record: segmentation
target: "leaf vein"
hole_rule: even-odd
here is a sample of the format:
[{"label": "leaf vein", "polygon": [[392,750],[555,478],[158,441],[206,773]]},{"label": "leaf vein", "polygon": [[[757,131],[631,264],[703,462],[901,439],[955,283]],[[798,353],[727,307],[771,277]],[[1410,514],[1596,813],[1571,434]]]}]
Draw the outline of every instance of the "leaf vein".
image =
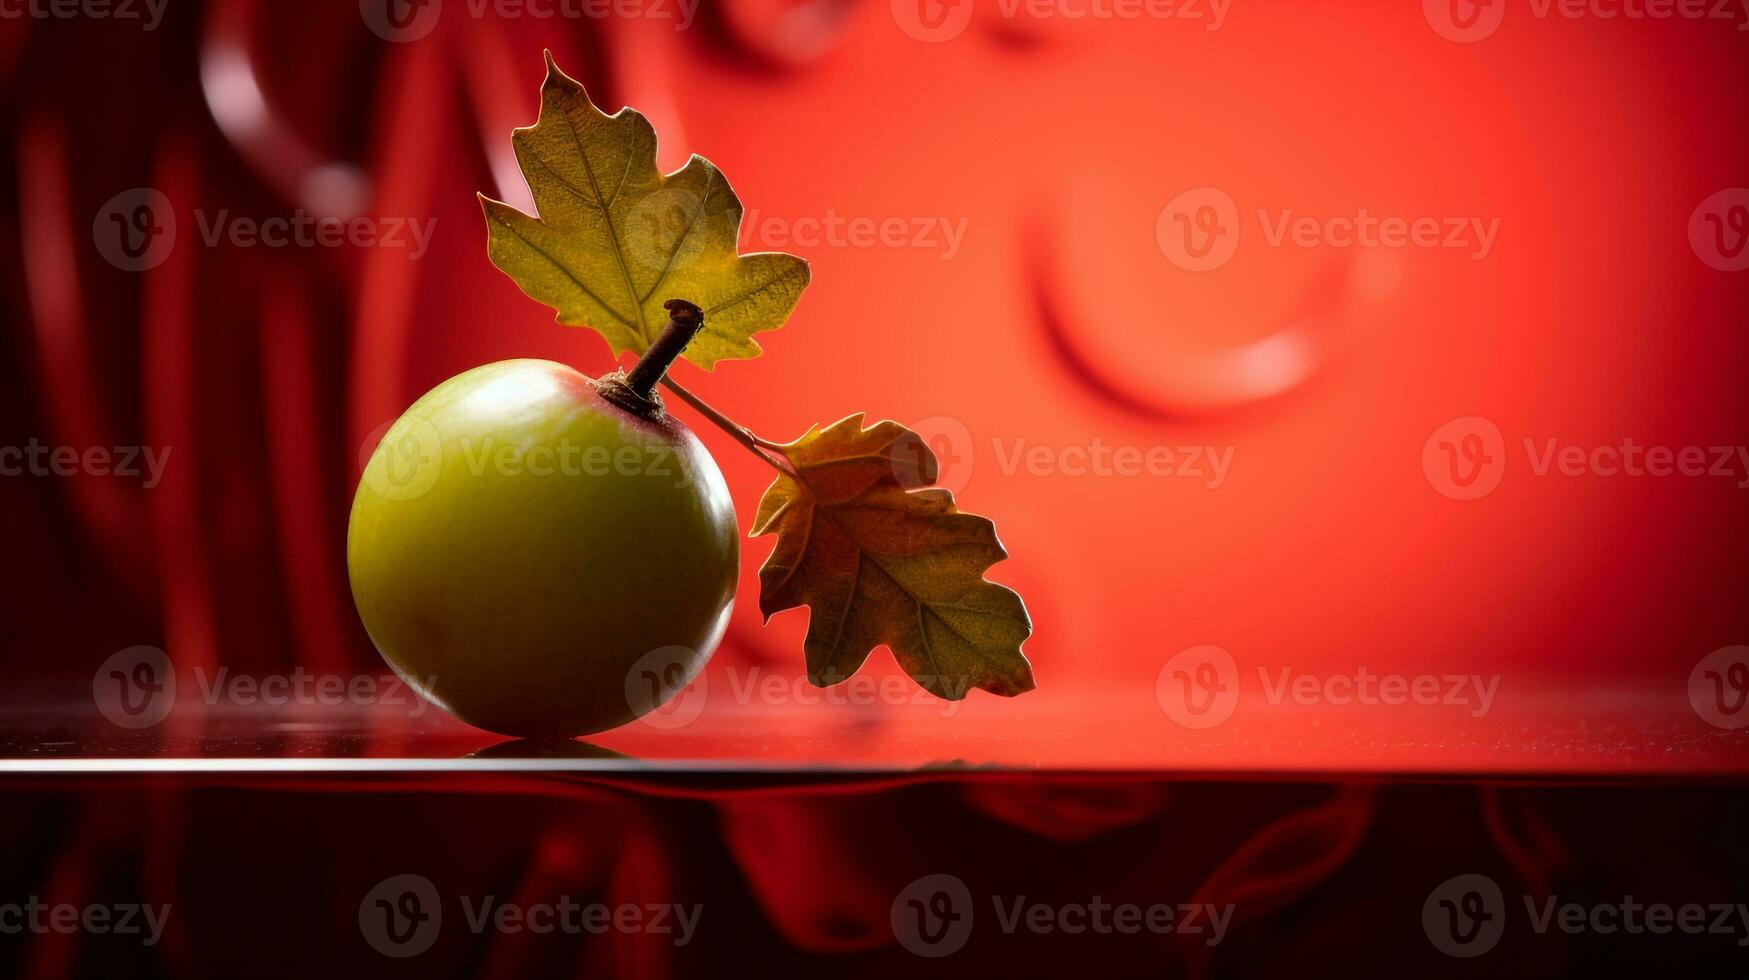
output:
[{"label": "leaf vein", "polygon": [[648,291],[644,295],[640,303],[647,303],[660,287],[671,270],[679,252],[691,234],[699,219],[703,215],[716,181],[716,170],[707,171],[707,183],[705,193],[698,207],[688,221],[685,228],[677,239],[662,269]]},{"label": "leaf vein", "polygon": [[627,297],[632,300],[637,321],[636,328],[642,341],[647,345],[651,342],[643,310],[620,244],[618,232],[590,160],[582,142],[576,122],[570,112],[563,112],[566,124],[590,182],[592,190],[601,208],[613,253],[625,281]]},{"label": "leaf vein", "polygon": [[575,286],[617,321],[628,328],[635,329],[633,324],[580,280],[571,269],[508,222],[494,216],[492,220],[505,229],[564,274]]},{"label": "leaf vein", "polygon": [[713,306],[705,311],[707,317],[742,304],[755,296],[787,281],[794,278],[799,274],[797,269],[792,268],[741,293]]}]

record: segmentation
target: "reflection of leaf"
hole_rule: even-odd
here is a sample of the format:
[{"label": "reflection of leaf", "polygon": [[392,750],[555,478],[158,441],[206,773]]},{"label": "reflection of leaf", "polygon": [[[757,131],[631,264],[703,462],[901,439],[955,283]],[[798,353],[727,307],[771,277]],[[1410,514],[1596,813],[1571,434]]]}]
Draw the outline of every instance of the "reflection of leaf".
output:
[{"label": "reflection of leaf", "polygon": [[973,686],[1009,697],[1034,688],[1031,667],[1019,646],[1031,633],[1030,619],[1018,594],[982,578],[984,570],[1007,556],[989,519],[958,512],[949,490],[926,488],[937,476],[936,459],[916,434],[893,422],[880,422],[865,430],[859,413],[823,429],[816,426],[795,442],[777,448],[795,475],[780,475],[761,499],[752,536],[777,533],[777,544],[761,571],[761,609],[765,616],[806,603],[812,610],[805,648],[810,680],[819,687],[841,682],[859,669],[874,646],[885,643],[916,682],[939,696],[958,701]]},{"label": "reflection of leaf", "polygon": [[592,326],[607,338],[615,355],[627,350],[642,354],[668,321],[662,305],[667,298],[683,298],[703,308],[706,327],[685,350],[684,357],[709,370],[718,360],[757,357],[762,350],[750,335],[782,326],[811,278],[805,261],[781,252],[740,255],[735,251],[743,208],[718,168],[695,154],[682,169],[664,177],[655,166],[655,131],[642,115],[628,107],[609,117],[593,105],[579,84],[559,70],[549,54],[537,125],[515,131],[512,143],[540,216],[533,218],[501,202],[481,197],[488,223],[490,259],[533,299],[557,309],[559,323]]}]

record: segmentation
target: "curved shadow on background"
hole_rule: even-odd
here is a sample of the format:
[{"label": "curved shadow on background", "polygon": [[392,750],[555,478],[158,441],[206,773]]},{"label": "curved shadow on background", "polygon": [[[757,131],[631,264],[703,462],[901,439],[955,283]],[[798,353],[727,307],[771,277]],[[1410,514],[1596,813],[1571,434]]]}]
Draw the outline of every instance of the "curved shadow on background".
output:
[{"label": "curved shadow on background", "polygon": [[[1170,360],[1145,366],[1151,373],[1144,385],[1137,382],[1133,365],[1128,375],[1109,369],[1079,340],[1073,316],[1068,311],[1060,255],[1051,243],[1057,238],[1049,220],[1037,219],[1023,226],[1021,238],[1023,274],[1029,288],[1037,326],[1062,370],[1083,390],[1111,406],[1150,420],[1188,420],[1232,413],[1264,403],[1299,388],[1322,369],[1331,353],[1335,311],[1346,305],[1353,293],[1349,266],[1334,266],[1314,282],[1301,304],[1308,312],[1259,340],[1204,352],[1175,352]],[[1137,360],[1146,361],[1145,352],[1137,351]]]}]

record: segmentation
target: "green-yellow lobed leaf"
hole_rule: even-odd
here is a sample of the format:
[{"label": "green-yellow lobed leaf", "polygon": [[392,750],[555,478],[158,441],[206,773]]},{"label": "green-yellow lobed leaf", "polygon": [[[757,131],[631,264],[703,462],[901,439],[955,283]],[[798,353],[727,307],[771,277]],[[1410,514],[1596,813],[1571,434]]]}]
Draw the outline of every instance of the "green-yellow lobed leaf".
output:
[{"label": "green-yellow lobed leaf", "polygon": [[1019,595],[982,577],[986,568],[1007,557],[990,520],[958,511],[949,490],[927,488],[937,477],[937,460],[916,433],[888,420],[865,429],[859,413],[823,429],[816,426],[794,442],[778,448],[794,475],[780,475],[761,500],[751,535],[777,534],[777,543],[760,573],[763,615],[805,604],[812,608],[805,648],[810,681],[823,687],[852,677],[876,645],[886,644],[904,669],[922,686],[941,697],[958,701],[972,686],[1010,697],[1034,688],[1034,677],[1020,644],[1032,633],[1030,619]]},{"label": "green-yellow lobed leaf", "polygon": [[580,84],[557,68],[549,52],[537,124],[514,132],[513,145],[539,216],[529,216],[507,204],[480,196],[488,223],[490,260],[535,300],[556,309],[559,323],[590,326],[604,335],[616,356],[625,351],[642,354],[669,319],[661,304],[669,298],[686,299],[704,309],[705,327],[682,355],[707,370],[721,360],[754,358],[763,352],[752,334],[781,327],[811,279],[806,261],[778,252],[739,255],[736,246],[743,211],[738,199],[717,167],[696,154],[674,174],[662,175],[656,165],[656,134],[647,119],[628,107],[609,117],[591,102]]}]

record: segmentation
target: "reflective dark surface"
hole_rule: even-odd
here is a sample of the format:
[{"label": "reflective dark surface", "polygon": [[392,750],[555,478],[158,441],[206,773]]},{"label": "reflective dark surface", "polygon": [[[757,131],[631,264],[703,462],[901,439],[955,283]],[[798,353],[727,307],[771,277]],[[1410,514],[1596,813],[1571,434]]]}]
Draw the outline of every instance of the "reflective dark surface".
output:
[{"label": "reflective dark surface", "polygon": [[[1138,975],[1185,977],[1397,976],[1736,975],[1749,960],[1749,809],[1740,734],[1708,724],[1669,691],[1526,701],[1500,694],[1479,717],[1377,706],[1312,711],[1241,699],[1228,723],[1197,731],[1178,723],[1149,689],[1130,699],[1110,690],[1070,718],[1026,714],[1024,698],[991,717],[975,699],[958,707],[746,702],[719,694],[589,741],[511,740],[472,729],[421,703],[242,705],[181,697],[148,727],[103,701],[5,712],[0,741],[0,927],[12,903],[110,914],[137,906],[163,915],[157,938],[81,929],[0,934],[0,975],[185,976],[677,976],[749,971],[863,977]],[[592,930],[576,917],[593,908],[611,924]]]},{"label": "reflective dark surface", "polygon": [[[0,971],[10,975],[427,976],[814,974],[861,977],[1151,975],[1182,977],[1380,976],[1741,975],[1749,927],[1739,904],[1749,892],[1746,798],[1740,787],[1708,783],[1638,785],[1478,780],[1198,778],[937,771],[915,774],[436,772],[131,772],[7,775],[0,871],[4,901],[31,895],[52,906],[168,909],[160,941],[80,931],[0,937]],[[610,928],[533,930],[519,918],[479,918],[479,909],[547,910],[563,904],[684,911],[692,925],[684,934],[633,918]],[[1705,910],[1684,929],[1670,927],[1685,907]],[[1114,917],[1171,908],[1173,920]],[[1647,930],[1646,908],[1662,909],[1662,931]]]},{"label": "reflective dark surface", "polygon": [[470,728],[404,690],[367,704],[212,702],[196,684],[181,684],[182,696],[154,712],[132,717],[104,701],[0,710],[0,770],[253,768],[258,770],[328,768],[712,769],[804,772],[823,769],[902,771],[945,765],[1047,770],[1205,773],[1518,775],[1556,777],[1738,777],[1749,773],[1749,734],[1704,721],[1682,690],[1560,690],[1516,688],[1507,677],[1486,704],[1299,704],[1248,691],[1224,722],[1198,729],[1155,689],[1088,691],[1065,711],[1026,700],[1002,701],[976,694],[965,702],[943,702],[911,690],[897,703],[843,704],[844,692],[785,682],[779,698],[754,695],[714,669],[652,716],[581,742],[517,740]]}]

